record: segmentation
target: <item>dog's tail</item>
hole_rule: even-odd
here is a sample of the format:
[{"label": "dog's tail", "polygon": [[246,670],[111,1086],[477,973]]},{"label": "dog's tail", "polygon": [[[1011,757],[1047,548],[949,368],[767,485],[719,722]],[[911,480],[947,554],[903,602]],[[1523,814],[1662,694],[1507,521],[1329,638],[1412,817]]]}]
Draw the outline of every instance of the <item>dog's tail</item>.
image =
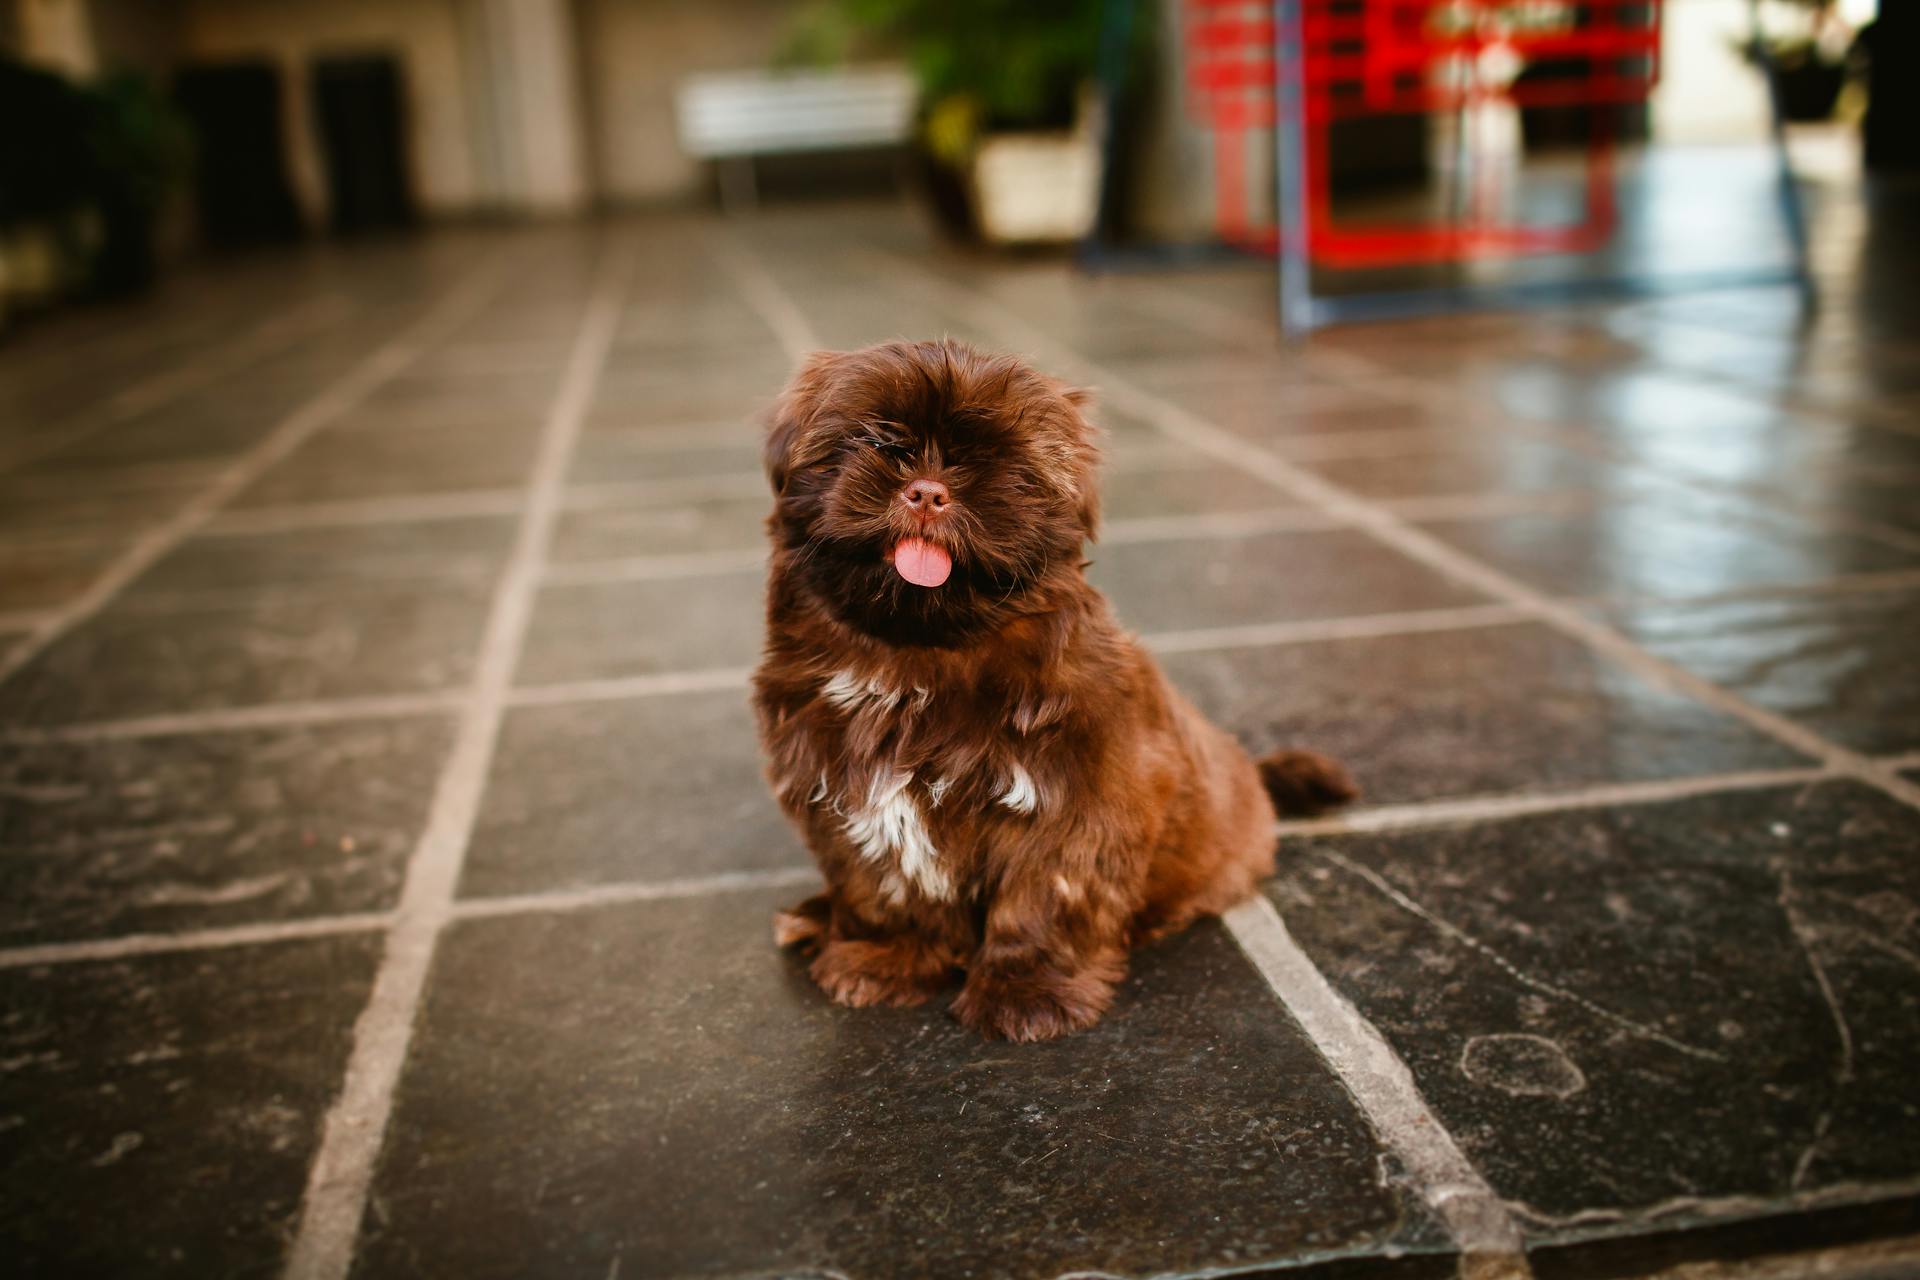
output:
[{"label": "dog's tail", "polygon": [[1312,816],[1351,802],[1360,796],[1359,788],[1342,765],[1327,757],[1305,750],[1280,750],[1256,761],[1259,774],[1280,816]]}]

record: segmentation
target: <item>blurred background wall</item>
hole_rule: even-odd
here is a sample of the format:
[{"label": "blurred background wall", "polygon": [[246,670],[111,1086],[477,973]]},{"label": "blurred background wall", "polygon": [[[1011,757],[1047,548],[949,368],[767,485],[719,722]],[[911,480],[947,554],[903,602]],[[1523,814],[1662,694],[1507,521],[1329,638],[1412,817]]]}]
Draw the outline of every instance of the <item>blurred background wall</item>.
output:
[{"label": "blurred background wall", "polygon": [[[169,254],[194,241],[212,248],[402,228],[423,220],[570,215],[602,207],[710,204],[730,176],[748,193],[784,161],[800,162],[806,178],[787,189],[838,194],[844,181],[817,153],[739,159],[691,153],[681,132],[687,83],[711,71],[762,74],[775,65],[890,62],[919,83],[912,121],[891,144],[891,161],[848,172],[874,189],[917,185],[953,229],[969,235],[985,145],[1030,129],[1083,132],[1088,99],[1050,92],[1050,103],[1020,105],[1016,52],[1065,51],[1066,83],[1084,85],[1112,66],[1106,37],[1121,12],[1138,38],[1124,49],[1126,99],[1105,154],[1090,167],[1105,175],[1109,226],[1141,243],[1197,245],[1220,239],[1217,158],[1242,156],[1245,193],[1271,202],[1272,134],[1255,124],[1218,143],[1187,82],[1189,24],[1208,7],[1191,0],[465,0],[0,0],[0,68],[20,104],[49,102],[49,72],[92,99],[77,114],[111,117],[129,146],[71,181],[110,181],[132,153],[151,170],[117,192],[68,201],[66,208],[116,206],[122,228],[141,221],[189,229],[155,237]],[[1684,145],[1753,145],[1767,137],[1768,83],[1745,53],[1749,0],[1667,0],[1662,7],[1660,81],[1632,137]],[[1816,71],[1857,86],[1838,109],[1855,151],[1865,83],[1852,37],[1877,15],[1882,160],[1916,164],[1912,110],[1918,0],[1761,0],[1783,53],[1805,53],[1808,33],[1828,32]],[[1378,188],[1381,177],[1432,194],[1448,163],[1448,121],[1407,115],[1346,129],[1331,140],[1336,183]],[[35,293],[48,238],[74,245],[100,228],[0,192],[0,259],[15,299]],[[0,159],[31,175],[58,166],[60,143],[16,130]],[[1518,0],[1501,12],[1577,28],[1590,17],[1585,0]],[[1518,167],[1522,112],[1488,117]],[[943,160],[940,145],[957,120],[964,143]],[[182,117],[179,148],[155,145],[170,134],[169,111]],[[164,186],[187,212],[152,208]],[[966,73],[937,84],[942,61]],[[981,52],[979,31],[999,40]]]}]

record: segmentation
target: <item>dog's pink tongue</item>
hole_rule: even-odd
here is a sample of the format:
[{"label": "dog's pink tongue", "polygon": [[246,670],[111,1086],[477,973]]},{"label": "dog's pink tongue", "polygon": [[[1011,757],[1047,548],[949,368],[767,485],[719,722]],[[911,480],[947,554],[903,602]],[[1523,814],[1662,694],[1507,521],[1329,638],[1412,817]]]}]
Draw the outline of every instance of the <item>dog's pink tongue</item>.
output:
[{"label": "dog's pink tongue", "polygon": [[940,586],[948,577],[951,570],[951,558],[945,550],[923,539],[909,538],[901,541],[894,549],[893,562],[896,569],[904,579],[918,586],[929,588]]}]

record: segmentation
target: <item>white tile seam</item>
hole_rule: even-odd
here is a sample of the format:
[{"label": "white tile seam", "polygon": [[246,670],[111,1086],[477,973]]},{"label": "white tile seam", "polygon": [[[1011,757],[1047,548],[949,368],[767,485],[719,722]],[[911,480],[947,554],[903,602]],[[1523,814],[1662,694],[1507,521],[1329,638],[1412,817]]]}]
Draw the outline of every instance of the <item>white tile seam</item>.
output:
[{"label": "white tile seam", "polygon": [[242,947],[378,931],[392,923],[390,912],[362,912],[211,927],[175,932],[145,932],[97,938],[35,944],[0,949],[0,970]]},{"label": "white tile seam", "polygon": [[1247,958],[1314,1045],[1401,1165],[1417,1191],[1466,1255],[1495,1255],[1522,1265],[1523,1237],[1512,1215],[1425,1101],[1408,1067],[1374,1026],[1336,990],[1293,939],[1279,913],[1264,894],[1256,893],[1224,914],[1224,923]]},{"label": "white tile seam", "polygon": [[540,571],[560,508],[561,490],[592,392],[607,359],[634,265],[634,246],[623,239],[613,247],[587,304],[542,434],[512,550],[498,582],[478,652],[471,690],[433,796],[425,828],[409,860],[402,893],[368,1000],[354,1028],[353,1045],[339,1092],[325,1119],[320,1146],[309,1168],[301,1212],[284,1273],[291,1280],[344,1280],[350,1270],[371,1185],[440,931],[447,921],[486,782],[510,685],[533,609]]}]

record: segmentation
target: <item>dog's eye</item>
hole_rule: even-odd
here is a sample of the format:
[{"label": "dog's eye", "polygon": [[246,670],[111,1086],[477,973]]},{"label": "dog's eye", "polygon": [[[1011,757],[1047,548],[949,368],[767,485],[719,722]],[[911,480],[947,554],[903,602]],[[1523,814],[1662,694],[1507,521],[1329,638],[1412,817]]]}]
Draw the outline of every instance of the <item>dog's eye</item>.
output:
[{"label": "dog's eye", "polygon": [[901,437],[871,430],[855,438],[857,443],[888,458],[901,459],[911,456],[913,447],[911,442]]}]

